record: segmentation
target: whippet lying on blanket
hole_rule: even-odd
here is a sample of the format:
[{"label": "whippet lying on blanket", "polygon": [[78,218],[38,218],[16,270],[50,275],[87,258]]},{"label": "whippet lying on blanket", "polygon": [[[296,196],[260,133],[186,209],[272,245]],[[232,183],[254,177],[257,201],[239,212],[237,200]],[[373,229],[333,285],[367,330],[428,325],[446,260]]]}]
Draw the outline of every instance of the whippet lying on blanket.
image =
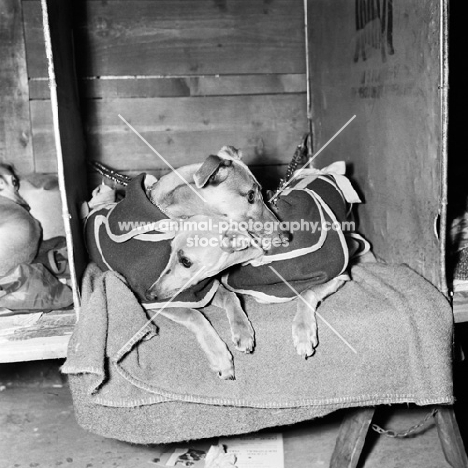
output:
[{"label": "whippet lying on blanket", "polygon": [[42,233],[42,229],[40,224],[29,212],[29,206],[19,193],[19,181],[17,176],[14,171],[13,167],[7,164],[0,163],[0,275],[5,275],[9,270],[22,263],[31,263],[35,257],[38,249]]},{"label": "whippet lying on blanket", "polygon": [[[213,277],[231,266],[251,261],[262,256],[264,252],[246,231],[228,231],[221,234],[204,230],[188,229],[177,234],[171,243],[171,253],[166,266],[152,288],[161,302],[143,304],[146,308],[162,315],[184,326],[193,332],[202,349],[206,355],[212,369],[223,379],[234,379],[234,368],[232,356],[226,345],[203,314],[203,306],[211,304],[217,306],[225,311],[230,325],[232,341],[239,352],[250,353],[254,350],[254,330],[238,299],[237,295],[229,291]],[[180,296],[184,297],[204,282],[208,282],[213,293],[206,294],[204,299],[197,303],[179,301]],[[203,216],[195,216],[189,220],[203,223],[207,218]],[[195,245],[191,241],[198,238],[207,242],[200,246]],[[189,288],[180,294],[174,284]],[[206,278],[196,285],[198,277]]]},{"label": "whippet lying on blanket", "polygon": [[[201,215],[192,217],[189,221],[179,223],[177,232],[171,230],[171,224],[161,221],[154,223],[158,233],[132,232],[118,233],[116,219],[125,219],[126,206],[134,206],[139,194],[144,194],[143,190],[136,190],[143,177],[139,176],[128,185],[125,199],[118,204],[101,208],[91,213],[86,222],[87,247],[90,257],[102,270],[113,270],[122,274],[135,294],[150,313],[160,314],[188,328],[193,333],[207,357],[211,368],[223,379],[234,379],[232,356],[228,348],[202,313],[203,308],[211,303],[225,309],[231,327],[232,341],[240,352],[252,353],[254,345],[254,331],[235,294],[228,291],[213,277],[229,266],[263,256],[263,250],[255,245],[247,232],[234,231],[220,232],[214,228],[210,231],[202,228],[214,219]],[[149,206],[144,207],[144,200],[136,205],[140,214],[147,210],[152,213],[155,207],[148,202]],[[197,238],[204,239],[209,247],[198,246],[190,241]]]},{"label": "whippet lying on blanket", "polygon": [[[91,258],[103,269],[112,269],[124,274],[130,286],[143,302],[157,299],[164,302],[145,304],[148,309],[159,309],[159,313],[185,326],[194,332],[211,365],[221,378],[233,378],[234,372],[231,355],[226,346],[200,311],[194,308],[202,308],[211,302],[226,310],[231,327],[233,341],[238,349],[245,352],[253,351],[254,333],[236,295],[219,286],[210,278],[229,266],[250,262],[261,257],[263,252],[256,243],[233,241],[247,238],[249,233],[235,232],[214,233],[207,230],[199,232],[195,229],[178,232],[171,244],[167,240],[175,236],[158,221],[154,222],[155,208],[148,202],[143,185],[143,174],[129,184],[126,198],[119,204],[91,214],[87,226],[88,246]],[[347,263],[346,243],[340,241],[341,254],[334,259],[327,259],[333,266],[323,275],[316,275],[314,284],[326,283],[301,294],[307,302],[307,307],[301,302],[298,306],[298,312],[293,327],[294,342],[300,355],[310,355],[317,344],[315,318],[309,307],[315,309],[320,301],[338,289],[344,282],[343,277],[335,278],[337,268],[344,270]],[[123,233],[119,225],[122,220],[129,219],[129,214],[134,221],[152,221],[152,230],[158,233],[146,234],[139,227]],[[188,241],[199,235],[205,238],[205,247],[190,245]],[[325,243],[320,235],[320,241],[314,245],[313,252],[321,247],[320,242]],[[315,202],[319,213],[318,220],[323,209]],[[339,204],[345,205],[340,195]],[[167,242],[146,242],[150,240]],[[211,239],[219,241],[212,244]],[[203,266],[203,272],[197,269]],[[178,291],[179,287],[185,291]]]},{"label": "whippet lying on blanket", "polygon": [[[353,232],[354,224],[348,220],[351,203],[360,203],[360,199],[345,176],[345,162],[338,162],[322,170],[310,169],[302,171],[297,179],[280,195],[274,211],[278,217],[291,231],[292,239],[289,243],[272,249],[258,261],[246,266],[234,266],[222,279],[223,284],[231,291],[253,296],[258,302],[273,303],[283,303],[298,298],[297,312],[292,324],[293,343],[299,355],[306,358],[313,355],[318,344],[316,316],[316,310],[321,301],[341,288],[350,278],[346,271],[350,255],[349,247],[356,251],[361,243],[361,255],[370,250],[370,245],[360,236]],[[351,250],[352,256],[357,254]]]}]

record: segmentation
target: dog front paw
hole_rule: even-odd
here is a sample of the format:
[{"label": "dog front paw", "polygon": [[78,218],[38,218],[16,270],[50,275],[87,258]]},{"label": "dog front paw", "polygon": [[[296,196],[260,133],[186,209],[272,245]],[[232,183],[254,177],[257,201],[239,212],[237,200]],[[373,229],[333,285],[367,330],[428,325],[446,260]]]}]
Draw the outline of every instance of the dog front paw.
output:
[{"label": "dog front paw", "polygon": [[298,325],[293,325],[293,343],[298,355],[306,359],[311,356],[315,353],[315,349],[318,345],[317,328],[313,325],[308,327],[303,324]]},{"label": "dog front paw", "polygon": [[216,366],[216,369],[214,369],[217,373],[218,377],[223,380],[235,380],[234,364],[233,363],[232,358],[228,361],[218,363],[221,365]]},{"label": "dog front paw", "polygon": [[234,369],[234,368],[230,369],[227,369],[223,371],[218,371],[218,377],[222,380],[235,380]]},{"label": "dog front paw", "polygon": [[255,345],[254,331],[249,321],[237,321],[232,327],[232,340],[237,350],[243,352],[247,354],[252,353]]},{"label": "dog front paw", "polygon": [[225,349],[219,349],[217,353],[212,353],[209,357],[210,364],[210,368],[216,373],[220,379],[225,380],[235,380],[235,376],[233,360],[232,356],[227,347],[223,342]]}]

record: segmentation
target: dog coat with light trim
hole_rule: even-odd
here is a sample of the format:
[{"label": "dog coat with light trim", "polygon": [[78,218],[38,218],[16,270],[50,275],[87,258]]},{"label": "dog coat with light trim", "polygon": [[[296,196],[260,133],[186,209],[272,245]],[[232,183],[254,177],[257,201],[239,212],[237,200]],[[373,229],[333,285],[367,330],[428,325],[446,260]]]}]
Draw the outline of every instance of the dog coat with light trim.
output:
[{"label": "dog coat with light trim", "polygon": [[[126,279],[131,289],[142,302],[146,302],[146,291],[157,280],[169,261],[171,250],[171,240],[175,234],[157,231],[157,223],[165,222],[168,218],[158,207],[151,203],[147,196],[144,184],[145,174],[143,173],[131,180],[127,187],[125,199],[116,204],[109,204],[90,213],[86,225],[86,237],[87,247],[91,260],[97,264],[102,270],[113,270],[123,275]],[[179,293],[174,300],[169,303],[166,307],[202,307],[208,304],[216,291],[219,282],[209,278]],[[166,304],[167,300],[162,300],[144,304],[148,308],[160,308]],[[147,225],[151,230],[141,228]]]},{"label": "dog coat with light trim", "polygon": [[[327,173],[326,169],[321,171],[312,170],[303,178],[295,182],[278,197],[276,213],[280,221],[290,223],[303,221],[314,224],[306,230],[295,230],[287,246],[274,247],[258,262],[248,265],[232,267],[222,280],[226,287],[234,292],[251,295],[261,301],[272,302],[284,302],[295,298],[300,293],[315,285],[326,283],[344,272],[348,263],[348,250],[344,234],[341,228],[342,224],[347,218],[348,202],[358,202],[359,198],[349,182],[342,174]],[[344,173],[344,162],[329,167]],[[323,229],[322,226],[330,227],[333,222],[338,229]]]}]

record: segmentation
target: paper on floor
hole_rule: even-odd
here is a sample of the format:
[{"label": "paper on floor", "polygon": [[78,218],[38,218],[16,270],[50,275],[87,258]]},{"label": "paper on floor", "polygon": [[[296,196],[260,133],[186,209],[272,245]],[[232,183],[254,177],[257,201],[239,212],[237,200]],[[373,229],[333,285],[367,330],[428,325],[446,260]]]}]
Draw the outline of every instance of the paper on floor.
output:
[{"label": "paper on floor", "polygon": [[264,434],[248,435],[237,437],[221,438],[219,443],[225,446],[228,454],[234,454],[236,457],[236,468],[284,468],[283,438],[281,433],[266,433]]},{"label": "paper on floor", "polygon": [[[217,457],[207,457],[207,452],[210,447],[202,443],[195,443],[188,445],[173,446],[151,462],[160,467],[222,468],[284,468],[283,438],[281,433],[266,433],[264,434],[252,434],[236,437],[224,437],[219,439],[219,446],[226,448],[226,455],[220,449]],[[213,445],[210,450],[217,449]]]}]

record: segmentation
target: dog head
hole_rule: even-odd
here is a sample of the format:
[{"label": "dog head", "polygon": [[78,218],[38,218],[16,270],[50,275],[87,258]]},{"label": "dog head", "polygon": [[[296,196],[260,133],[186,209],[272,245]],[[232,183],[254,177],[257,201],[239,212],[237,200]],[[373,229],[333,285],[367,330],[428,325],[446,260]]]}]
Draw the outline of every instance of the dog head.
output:
[{"label": "dog head", "polygon": [[[232,146],[224,146],[216,156],[211,154],[193,176],[196,187],[202,191],[204,197],[212,212],[219,216],[233,220],[238,223],[244,223],[243,227],[252,235],[260,239],[264,239],[273,232],[272,227],[278,223],[278,219],[263,201],[260,185],[248,167],[241,160],[243,154]],[[287,233],[276,231],[276,235],[281,243],[287,237]],[[270,243],[273,238],[269,238]]]},{"label": "dog head", "polygon": [[245,263],[260,257],[264,252],[247,232],[230,230],[221,232],[217,229],[208,230],[199,228],[208,218],[199,214],[182,223],[182,227],[177,233],[171,244],[171,254],[167,265],[156,282],[146,291],[147,300],[168,299],[183,289],[188,288],[207,278],[214,277],[222,271],[234,265]]},{"label": "dog head", "polygon": [[0,195],[11,200],[19,205],[29,208],[27,202],[23,199],[19,193],[19,188],[20,186],[18,177],[15,172],[13,166],[4,163],[0,163]]}]

